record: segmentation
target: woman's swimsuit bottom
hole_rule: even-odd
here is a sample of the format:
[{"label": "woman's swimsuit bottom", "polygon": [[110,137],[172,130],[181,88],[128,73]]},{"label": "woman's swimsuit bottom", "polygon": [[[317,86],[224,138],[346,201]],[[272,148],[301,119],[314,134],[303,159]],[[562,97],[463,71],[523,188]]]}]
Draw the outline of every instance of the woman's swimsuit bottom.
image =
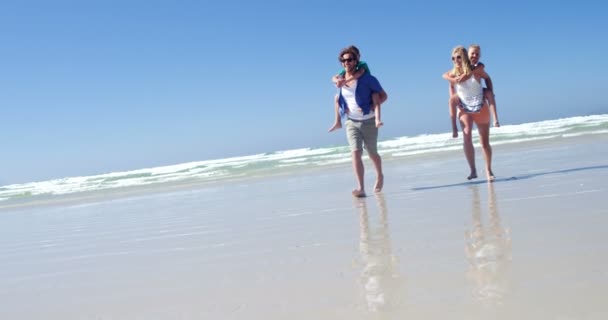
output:
[{"label": "woman's swimsuit bottom", "polygon": [[466,105],[461,99],[460,102],[459,106],[464,112],[469,113],[479,113],[481,110],[483,106],[483,104],[473,105]]}]

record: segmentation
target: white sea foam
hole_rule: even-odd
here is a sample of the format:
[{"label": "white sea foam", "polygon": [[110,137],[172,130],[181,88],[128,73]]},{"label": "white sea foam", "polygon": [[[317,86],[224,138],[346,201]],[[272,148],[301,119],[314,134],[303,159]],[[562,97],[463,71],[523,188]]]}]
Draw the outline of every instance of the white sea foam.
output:
[{"label": "white sea foam", "polygon": [[[303,148],[243,156],[200,161],[120,172],[114,172],[92,176],[70,177],[45,181],[8,185],[0,187],[0,202],[18,199],[27,199],[38,196],[49,196],[91,191],[114,189],[193,180],[202,182],[220,179],[245,177],[251,175],[267,174],[308,166],[327,166],[348,163],[350,159],[350,152],[347,146],[320,148]],[[492,143],[496,145],[520,143],[565,137],[608,134],[608,115],[583,116],[504,126],[492,129]],[[457,150],[461,148],[461,140],[452,138],[448,132],[438,134],[425,134],[412,137],[401,137],[379,142],[379,150],[383,155],[395,158]],[[478,143],[477,133],[473,132],[474,142]]]}]

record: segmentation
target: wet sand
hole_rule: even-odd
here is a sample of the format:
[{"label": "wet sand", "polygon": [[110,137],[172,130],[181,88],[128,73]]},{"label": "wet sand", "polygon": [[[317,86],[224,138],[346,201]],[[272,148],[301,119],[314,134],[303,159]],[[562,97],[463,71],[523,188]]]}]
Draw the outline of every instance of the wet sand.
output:
[{"label": "wet sand", "polygon": [[[350,166],[245,181],[118,197],[87,198],[86,202],[0,208],[0,319],[470,319],[608,319],[606,296],[608,289],[608,204],[608,135],[494,147],[496,182],[488,183],[482,179],[466,182],[467,168],[463,154],[458,152],[385,162],[385,191],[374,196],[371,164],[366,161],[368,198],[354,200],[350,194],[354,181]],[[478,167],[483,168],[483,159],[477,149]]]}]

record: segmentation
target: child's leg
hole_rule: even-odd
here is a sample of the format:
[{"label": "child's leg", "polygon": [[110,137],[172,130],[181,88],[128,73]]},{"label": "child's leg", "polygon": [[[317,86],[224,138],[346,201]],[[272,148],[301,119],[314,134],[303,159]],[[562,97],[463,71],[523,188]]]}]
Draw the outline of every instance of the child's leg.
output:
[{"label": "child's leg", "polygon": [[460,101],[457,95],[451,95],[449,101],[449,112],[452,130],[452,135],[453,139],[458,137],[458,133],[457,120],[456,122],[458,103],[459,105]]},{"label": "child's leg", "polygon": [[383,125],[383,123],[381,119],[380,97],[379,93],[373,93],[372,96],[372,101],[375,115],[375,119],[376,127],[379,127]]},{"label": "child's leg", "polygon": [[484,88],[483,93],[484,93],[484,97],[488,102],[489,108],[490,106],[490,111],[494,119],[494,127],[499,127],[500,125],[498,118],[496,105],[495,98],[493,91],[486,88]]},{"label": "child's leg", "polygon": [[383,121],[381,119],[381,106],[378,104],[374,110],[375,116],[376,127],[379,127],[383,125]]},{"label": "child's leg", "polygon": [[336,95],[334,100],[335,118],[333,125],[329,128],[328,132],[329,132],[333,131],[342,127],[341,120],[340,110],[339,101],[339,97],[340,96]]}]

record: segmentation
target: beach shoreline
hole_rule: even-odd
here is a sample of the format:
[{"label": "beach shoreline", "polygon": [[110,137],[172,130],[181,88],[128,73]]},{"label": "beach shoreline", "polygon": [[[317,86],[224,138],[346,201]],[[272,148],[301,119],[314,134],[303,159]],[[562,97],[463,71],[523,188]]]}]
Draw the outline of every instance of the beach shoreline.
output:
[{"label": "beach shoreline", "polygon": [[[257,179],[276,178],[287,176],[293,176],[315,174],[323,174],[323,171],[350,170],[351,166],[350,161],[343,164],[336,164],[317,167],[296,167],[286,171],[277,170],[245,176],[213,179],[192,179],[181,181],[150,184],[146,185],[80,192],[57,195],[46,195],[28,196],[17,199],[12,199],[0,202],[0,211],[35,206],[63,205],[68,204],[85,203],[89,201],[104,201],[126,197],[130,197],[152,193],[159,194],[167,192],[177,192],[190,189],[213,188],[218,185],[231,184],[246,184]],[[563,144],[574,143],[594,143],[594,141],[606,141],[608,134],[595,134],[595,135],[564,137],[505,144],[494,145],[495,153],[495,158],[501,156],[500,152],[511,152],[515,150],[529,150],[535,148],[549,148]],[[416,154],[403,157],[383,157],[384,166],[416,165],[420,162],[424,162],[432,160],[462,156],[462,149],[427,153]],[[479,167],[483,168],[483,161],[479,144],[475,143],[477,163]],[[369,162],[369,158],[364,154],[364,161]],[[481,175],[478,181],[484,180],[485,176]],[[378,150],[382,156],[382,149]]]},{"label": "beach shoreline", "polygon": [[[0,280],[1,317],[8,319],[271,319],[355,319],[412,317],[430,319],[525,319],[554,318],[603,319],[608,313],[603,300],[608,284],[603,267],[607,262],[608,243],[604,228],[608,220],[605,202],[608,174],[606,135],[513,146],[501,145],[494,147],[497,181],[465,181],[466,162],[461,152],[385,161],[385,191],[358,200],[349,195],[354,179],[350,165],[221,183],[110,195],[0,209]],[[374,180],[367,174],[368,187]],[[477,161],[484,161],[477,149]]]}]

